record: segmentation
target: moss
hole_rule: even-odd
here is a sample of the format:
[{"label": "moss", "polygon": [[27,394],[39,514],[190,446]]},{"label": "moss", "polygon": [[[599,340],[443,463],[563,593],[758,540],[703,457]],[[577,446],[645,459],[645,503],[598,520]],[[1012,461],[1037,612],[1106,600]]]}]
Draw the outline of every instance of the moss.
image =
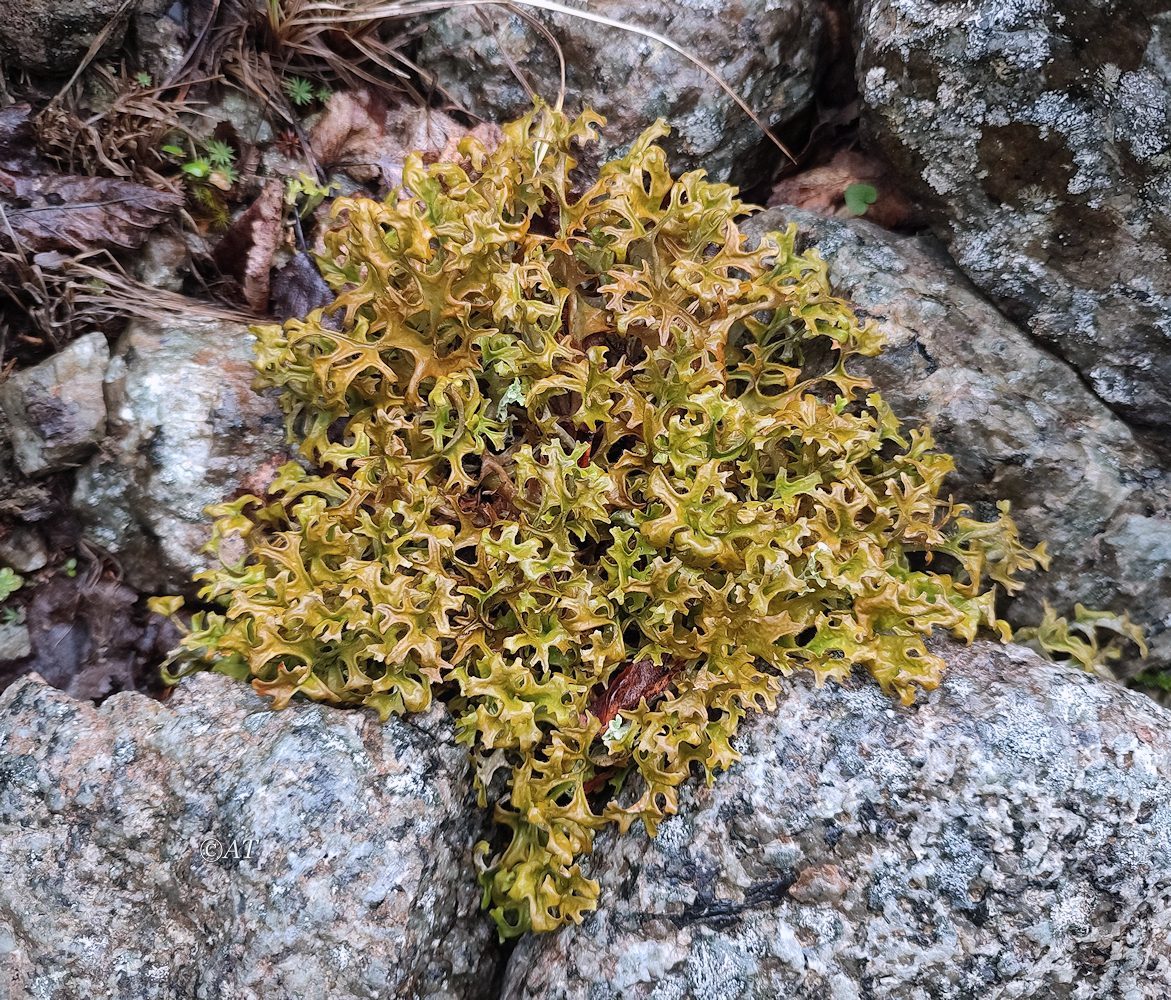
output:
[{"label": "moss", "polygon": [[849,361],[880,349],[875,330],[830,293],[824,262],[795,250],[795,230],[769,234],[752,250],[734,221],[747,211],[732,189],[695,172],[671,179],[655,125],[578,197],[571,186],[572,145],[592,139],[598,119],[538,109],[508,127],[496,152],[465,139],[460,164],[406,161],[403,190],[384,202],[339,198],[323,264],[338,299],[303,322],[258,328],[260,386],[276,387],[307,467],[286,465],[265,497],[246,496],[218,508],[213,545],[225,566],[202,575],[202,597],[220,610],[197,613],[183,642],[181,671],[209,667],[250,681],[279,707],[295,695],[392,714],[420,711],[441,696],[478,763],[480,798],[493,802],[502,840],[479,848],[483,895],[504,936],[553,929],[594,909],[599,888],[578,867],[601,827],[641,822],[650,834],[676,807],[678,786],[694,773],[711,780],[737,758],[731,742],[745,714],[772,708],[786,674],[808,669],[822,682],[860,668],[904,704],[938,683],[945,664],[924,643],[936,628],[969,640],[984,626],[1007,636],[994,596],[1046,557],[1022,544],[1006,509],[986,524],[939,493],[952,463],[924,430],[905,429]]}]

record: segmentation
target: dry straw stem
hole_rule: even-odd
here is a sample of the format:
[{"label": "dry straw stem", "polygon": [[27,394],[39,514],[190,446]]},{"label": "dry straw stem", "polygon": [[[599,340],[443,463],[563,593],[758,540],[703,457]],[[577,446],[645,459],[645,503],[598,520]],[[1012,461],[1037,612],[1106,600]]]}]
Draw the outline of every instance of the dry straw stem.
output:
[{"label": "dry straw stem", "polygon": [[36,118],[39,144],[45,153],[68,170],[138,180],[157,188],[177,192],[181,189],[181,182],[158,171],[164,161],[160,150],[166,138],[177,135],[190,136],[189,118],[203,115],[199,106],[183,97],[163,97],[164,87],[142,88],[130,87],[107,68],[99,66],[93,69],[93,81],[111,95],[108,105],[94,112],[81,106],[74,91],[59,95]]},{"label": "dry straw stem", "polygon": [[[230,305],[203,300],[146,285],[127,274],[121,266],[106,250],[72,255],[50,252],[29,257],[17,243],[13,251],[0,252],[0,304],[6,299],[15,305],[24,321],[20,338],[27,343],[44,342],[59,350],[80,330],[99,329],[128,318],[189,322],[193,320],[253,324],[265,318]],[[0,369],[10,353],[12,328],[0,320]],[[0,206],[0,229],[13,236],[2,206]]]},{"label": "dry straw stem", "polygon": [[[236,66],[243,86],[269,98],[273,92],[273,75],[293,67],[299,59],[322,62],[341,79],[384,84],[354,61],[342,60],[331,44],[331,36],[344,34],[346,42],[371,63],[405,82],[416,66],[373,32],[382,22],[403,20],[459,7],[508,7],[536,28],[556,47],[561,67],[561,88],[554,105],[560,109],[565,95],[565,69],[559,47],[546,28],[524,13],[524,9],[541,10],[636,34],[671,50],[710,77],[760,129],[766,138],[791,160],[795,157],[762,119],[711,65],[663,33],[631,22],[549,0],[399,0],[393,2],[302,0],[267,0],[267,24],[280,65],[273,67],[271,60],[246,50],[243,19],[230,24],[227,16],[218,14],[222,5],[216,0],[211,18],[223,17],[225,24],[213,29],[211,19],[186,61],[184,72],[194,64],[207,42],[213,51],[234,50],[228,61]],[[229,9],[241,17],[247,11],[239,5]]]},{"label": "dry straw stem", "polygon": [[74,299],[77,306],[119,317],[132,317],[149,320],[170,319],[187,322],[197,320],[234,323],[244,325],[265,321],[267,317],[247,310],[149,286],[127,274],[109,255],[100,255],[106,259],[100,264],[93,263],[86,257],[71,258],[60,261],[60,270],[73,281],[76,289]]},{"label": "dry straw stem", "polygon": [[[402,39],[387,42],[377,34],[384,18],[368,16],[369,0],[359,0],[343,5],[317,3],[310,0],[214,0],[203,28],[189,50],[180,70],[169,81],[170,86],[186,80],[197,65],[226,77],[275,108],[287,121],[296,122],[298,117],[282,96],[281,81],[287,74],[329,75],[350,85],[367,84],[384,87],[386,80],[372,69],[396,78],[408,89],[414,66],[397,51]],[[338,48],[339,40],[344,43],[344,51]]]}]

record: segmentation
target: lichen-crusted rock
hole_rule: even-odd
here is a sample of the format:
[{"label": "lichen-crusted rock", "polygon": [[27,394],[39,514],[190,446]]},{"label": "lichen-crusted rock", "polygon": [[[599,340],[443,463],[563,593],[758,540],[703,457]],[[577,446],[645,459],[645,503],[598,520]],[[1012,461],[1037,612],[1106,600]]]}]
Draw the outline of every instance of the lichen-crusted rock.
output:
[{"label": "lichen-crusted rock", "polygon": [[[127,16],[122,0],[22,0],[16,3],[5,5],[3,29],[0,33],[0,60],[9,66],[55,75],[67,75],[74,70],[98,34],[110,24],[110,29],[105,47],[107,51],[119,45],[125,33]],[[147,0],[153,6],[158,6],[157,0]]]},{"label": "lichen-crusted rock", "polygon": [[480,913],[471,851],[486,819],[473,800],[468,761],[441,709],[405,722],[300,703],[274,713],[246,686],[223,677],[203,675],[184,681],[165,705],[136,694],[118,694],[96,708],[26,677],[0,696],[0,995],[65,1000],[114,997],[167,1000],[339,1000],[386,997],[468,1000],[491,995],[496,958],[491,923]]},{"label": "lichen-crusted rock", "polygon": [[661,826],[658,838],[602,836],[594,851],[602,906],[580,926],[524,941],[510,959],[503,996],[512,1000],[643,998],[658,1000],[861,1000],[956,1000],[983,997],[1162,1000],[1171,990],[1171,716],[1142,695],[1065,667],[1045,663],[1024,649],[983,643],[944,650],[951,664],[942,686],[909,709],[894,704],[869,682],[819,688],[797,676],[776,712],[752,717],[737,739],[743,758],[709,788],[695,784],[680,796],[680,813]]},{"label": "lichen-crusted rock", "polygon": [[961,0],[943,5],[931,0],[865,0],[857,6],[858,73],[865,128],[905,179],[916,183],[958,263],[974,281],[1074,365],[1102,399],[1134,423],[1171,428],[1171,190],[1171,7],[1166,0],[1094,0],[1072,5],[1058,1]]},{"label": "lichen-crusted rock", "polygon": [[93,451],[106,429],[106,408],[103,393],[103,379],[109,358],[109,350],[104,334],[96,332],[79,338],[40,364],[11,375],[0,386],[0,413],[8,422],[8,432],[16,463],[26,476],[37,476],[75,466]]},{"label": "lichen-crusted rock", "polygon": [[201,321],[164,324],[134,322],[119,341],[107,373],[108,435],[100,454],[79,472],[73,502],[89,538],[118,557],[127,580],[142,591],[189,587],[191,573],[207,566],[209,557],[200,551],[210,536],[210,521],[203,510],[243,491],[263,490],[279,465],[288,460],[281,416],[276,401],[252,391],[253,336],[242,325]]},{"label": "lichen-crusted rock", "polygon": [[[701,167],[715,180],[750,179],[766,140],[757,126],[708,75],[668,47],[634,33],[563,14],[529,9],[524,14],[540,22],[559,43],[566,62],[566,91],[573,106],[589,106],[608,119],[601,145],[583,150],[582,163],[592,168],[626,146],[661,115],[673,128],[672,136],[665,143],[674,173]],[[656,31],[709,64],[770,126],[787,122],[811,107],[823,43],[824,7],[806,0],[594,0],[587,11]],[[490,121],[509,121],[532,106],[532,99],[512,69],[518,67],[537,93],[551,103],[560,89],[560,65],[550,40],[516,14],[492,8],[455,7],[433,19],[421,41],[419,61],[460,104]]]},{"label": "lichen-crusted rock", "polygon": [[971,287],[932,238],[895,235],[861,220],[839,221],[784,207],[761,213],[744,228],[756,234],[794,222],[829,265],[832,287],[878,324],[887,344],[879,356],[854,363],[872,377],[898,415],[911,425],[929,424],[940,446],[957,459],[951,485],[960,500],[991,505],[1001,497],[1012,501],[1014,517],[1031,541],[1046,540],[1053,561],[1050,572],[1033,578],[1010,606],[1009,617],[1017,625],[1037,624],[1043,599],[1065,614],[1077,603],[1129,613],[1146,631],[1152,655],[1144,662],[1136,654],[1116,667],[1128,675],[1148,666],[1171,666],[1171,476],[1121,419],[1091,393],[1068,365],[1041,347]]}]

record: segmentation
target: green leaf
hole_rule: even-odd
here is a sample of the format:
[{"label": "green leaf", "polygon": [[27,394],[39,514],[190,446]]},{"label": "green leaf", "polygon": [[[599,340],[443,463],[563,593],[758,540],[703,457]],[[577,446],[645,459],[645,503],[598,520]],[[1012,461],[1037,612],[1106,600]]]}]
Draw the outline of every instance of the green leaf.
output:
[{"label": "green leaf", "polygon": [[22,577],[9,567],[2,567],[0,570],[0,601],[5,600],[22,587],[25,581]]},{"label": "green leaf", "polygon": [[1171,692],[1171,670],[1147,670],[1135,677],[1135,683],[1140,686]]},{"label": "green leaf", "polygon": [[207,158],[199,157],[191,160],[185,163],[181,166],[181,170],[188,175],[196,179],[205,179],[212,173],[212,167],[210,162]]},{"label": "green leaf", "polygon": [[844,193],[844,199],[847,210],[854,216],[864,216],[870,205],[876,202],[878,195],[877,189],[872,185],[865,183],[853,183],[846,187]]}]

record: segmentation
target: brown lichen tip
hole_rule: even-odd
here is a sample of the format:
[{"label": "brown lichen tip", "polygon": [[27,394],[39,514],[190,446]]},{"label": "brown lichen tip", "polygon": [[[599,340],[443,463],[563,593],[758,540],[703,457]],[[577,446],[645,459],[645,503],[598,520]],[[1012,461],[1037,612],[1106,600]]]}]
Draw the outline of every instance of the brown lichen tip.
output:
[{"label": "brown lichen tip", "polygon": [[249,680],[281,704],[295,694],[391,714],[424,710],[434,694],[446,700],[480,765],[481,799],[494,798],[502,842],[479,850],[484,899],[504,935],[553,929],[594,909],[598,888],[578,867],[601,826],[641,821],[649,833],[676,807],[678,785],[697,771],[710,778],[737,759],[731,741],[744,714],[773,706],[784,674],[805,668],[824,681],[861,667],[904,703],[937,683],[944,665],[923,642],[937,627],[970,639],[982,625],[997,628],[993,584],[1015,589],[1015,576],[1043,558],[1022,544],[1006,511],[984,524],[939,495],[951,462],[922,430],[906,430],[848,360],[878,350],[877,332],[830,293],[824,262],[795,250],[793,228],[750,247],[735,221],[747,211],[732,188],[693,172],[673,180],[656,140],[667,131],[659,122],[579,194],[571,180],[573,143],[590,141],[600,120],[539,107],[507,128],[496,151],[465,139],[459,163],[406,161],[403,188],[387,200],[337,199],[323,267],[337,301],[305,320],[257,329],[259,384],[276,388],[307,466],[286,465],[264,497],[246,496],[218,508],[214,541],[227,563],[203,575],[202,597],[223,610],[197,614],[183,644],[188,669],[204,665]]}]

